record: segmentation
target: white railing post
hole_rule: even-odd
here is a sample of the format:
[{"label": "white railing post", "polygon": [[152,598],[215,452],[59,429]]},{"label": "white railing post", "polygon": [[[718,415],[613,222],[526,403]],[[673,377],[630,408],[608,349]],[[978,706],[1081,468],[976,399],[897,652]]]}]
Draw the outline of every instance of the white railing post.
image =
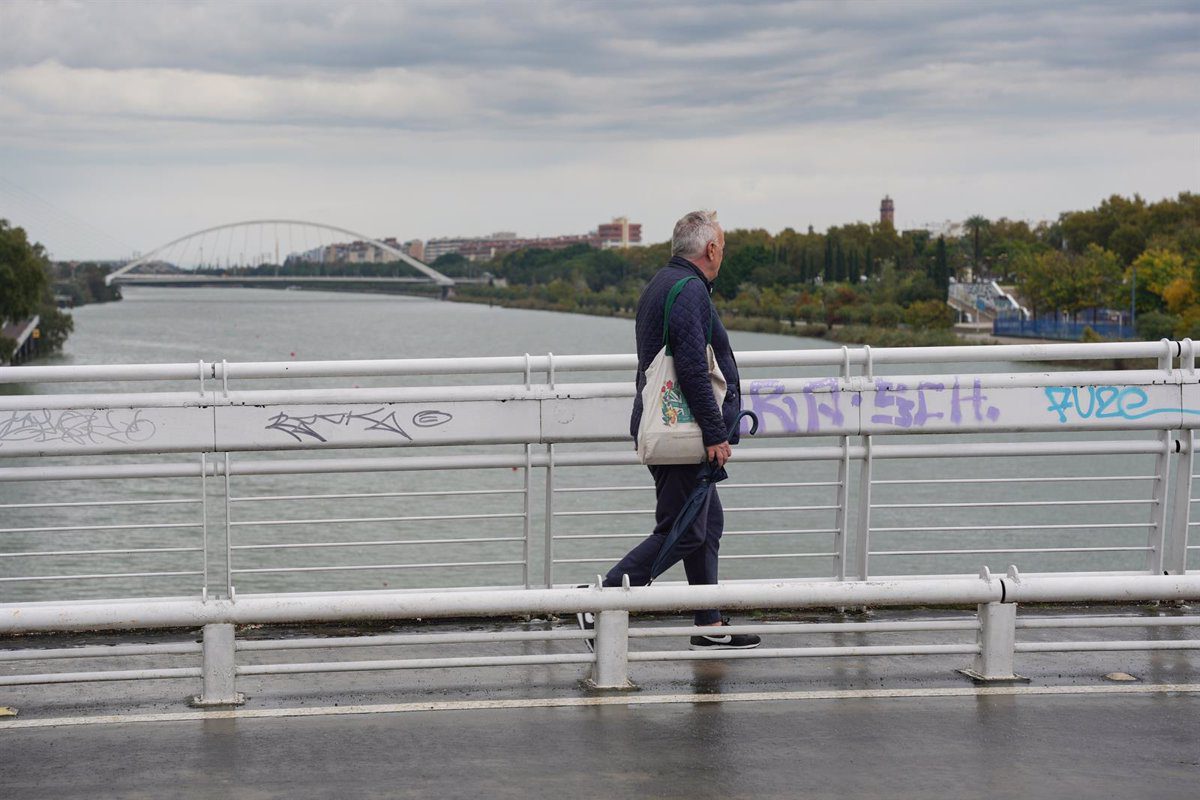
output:
[{"label": "white railing post", "polygon": [[531,559],[532,543],[531,490],[532,466],[532,444],[526,443],[525,448],[525,462],[523,480],[523,554],[522,561],[523,583],[526,589],[531,588]]},{"label": "white railing post", "polygon": [[546,444],[545,499],[544,540],[544,584],[546,588],[553,588],[554,568],[553,523],[554,509],[554,444]]},{"label": "white railing post", "polygon": [[839,564],[837,568],[837,579],[844,580],[847,576],[846,565],[849,547],[849,517],[848,513],[849,493],[849,437],[840,437],[841,445],[841,453],[838,463],[836,494],[836,507],[834,526],[836,531],[835,535],[834,552],[838,554]]},{"label": "white railing post", "polygon": [[223,464],[224,480],[224,497],[225,515],[224,536],[222,544],[224,548],[224,555],[225,577],[223,593],[223,597],[234,598],[235,590],[232,577],[234,566],[232,562],[232,539],[231,484],[231,461],[229,452],[225,452]]},{"label": "white railing post", "polygon": [[1173,458],[1171,454],[1175,446],[1175,440],[1169,431],[1161,431],[1159,435],[1160,449],[1155,458],[1155,479],[1153,485],[1151,513],[1151,525],[1148,535],[1147,548],[1146,571],[1150,574],[1161,574],[1163,567],[1163,557],[1167,536],[1167,492],[1169,472]]},{"label": "white railing post", "polygon": [[629,612],[624,610],[599,611],[595,616],[595,630],[594,649],[596,658],[588,684],[590,688],[603,689],[626,689],[635,688],[628,678],[628,646]]},{"label": "white railing post", "polygon": [[205,453],[200,453],[200,487],[201,521],[202,574],[201,585],[201,597],[206,600],[208,596],[209,574],[209,546],[208,523],[207,470],[207,459]]},{"label": "white railing post", "polygon": [[1164,574],[1179,575],[1186,573],[1190,519],[1190,512],[1194,462],[1193,452],[1195,439],[1193,430],[1178,431],[1177,449],[1173,457],[1174,477],[1172,487],[1172,511],[1170,525],[1166,529],[1166,538],[1162,547],[1161,570]]},{"label": "white railing post", "polygon": [[202,677],[203,683],[202,694],[193,697],[190,701],[190,705],[198,707],[226,706],[244,704],[245,697],[236,690],[235,628],[233,624],[208,624],[203,627],[202,661]]},{"label": "white railing post", "polygon": [[871,512],[872,460],[872,437],[865,434],[862,438],[864,444],[865,454],[859,470],[858,507],[856,522],[856,533],[857,573],[860,580],[867,580],[869,567]]},{"label": "white railing post", "polygon": [[[1166,574],[1178,575],[1185,574],[1187,570],[1191,499],[1193,478],[1195,437],[1192,429],[1176,431],[1176,443],[1173,461],[1174,474],[1171,490],[1171,516],[1162,550],[1161,571]],[[1196,380],[1195,344],[1189,337],[1180,341],[1179,368],[1186,382]]]},{"label": "white railing post", "polygon": [[[1172,456],[1176,441],[1171,431],[1165,430],[1159,432],[1160,449],[1155,461],[1155,481],[1153,485],[1151,519],[1151,528],[1149,533],[1146,568],[1147,572],[1157,575],[1162,573],[1164,554],[1167,538],[1167,511],[1169,471],[1174,460]],[[1161,342],[1163,350],[1158,359],[1158,368],[1169,375],[1171,374],[1175,344],[1164,338]]]},{"label": "white railing post", "polygon": [[1015,603],[991,602],[977,605],[980,627],[976,638],[981,649],[971,668],[962,670],[963,674],[978,682],[1009,681],[1024,681],[1029,679],[1014,674],[1015,642],[1015,626],[1017,607]]}]

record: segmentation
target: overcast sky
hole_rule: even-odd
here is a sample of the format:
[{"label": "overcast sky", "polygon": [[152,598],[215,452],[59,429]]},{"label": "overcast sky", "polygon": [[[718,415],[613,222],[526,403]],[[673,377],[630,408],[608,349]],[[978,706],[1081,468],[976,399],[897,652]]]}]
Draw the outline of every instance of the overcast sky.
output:
[{"label": "overcast sky", "polygon": [[248,218],[299,218],[404,239],[511,230],[527,236],[583,232],[619,214],[643,223],[649,241],[665,240],[676,217],[695,207],[717,208],[726,227],[803,228],[877,219],[880,198],[892,195],[900,228],[973,215],[1044,220],[1118,193],[1155,199],[1200,189],[1200,2],[825,3],[583,2],[0,2],[0,215],[24,226],[58,257],[117,257],[125,245],[144,251],[191,231]]}]

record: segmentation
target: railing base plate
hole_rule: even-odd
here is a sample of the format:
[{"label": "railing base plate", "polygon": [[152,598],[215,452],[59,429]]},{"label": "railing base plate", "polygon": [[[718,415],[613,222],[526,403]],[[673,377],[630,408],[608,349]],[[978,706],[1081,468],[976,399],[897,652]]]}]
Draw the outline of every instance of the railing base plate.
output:
[{"label": "railing base plate", "polygon": [[984,675],[970,668],[955,670],[960,674],[968,678],[977,684],[1004,684],[1027,683],[1032,682],[1029,677],[1014,674],[1009,676],[990,676]]},{"label": "railing base plate", "polygon": [[243,705],[246,699],[244,695],[240,692],[235,694],[234,699],[224,700],[207,700],[199,695],[190,696],[188,699],[188,706],[195,708],[212,708],[231,707]]},{"label": "railing base plate", "polygon": [[581,681],[581,686],[590,692],[609,692],[618,693],[632,691],[640,691],[641,687],[631,681],[626,681],[624,685],[606,686],[598,685],[592,678],[588,678]]}]

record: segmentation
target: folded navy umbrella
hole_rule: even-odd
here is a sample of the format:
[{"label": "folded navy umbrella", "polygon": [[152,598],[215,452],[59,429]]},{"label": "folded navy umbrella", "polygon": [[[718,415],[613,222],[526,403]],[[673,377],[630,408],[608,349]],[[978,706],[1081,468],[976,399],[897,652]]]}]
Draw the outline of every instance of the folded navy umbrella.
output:
[{"label": "folded navy umbrella", "polygon": [[[728,477],[726,470],[714,461],[710,461],[703,464],[699,483],[684,502],[650,569],[651,582],[682,557],[676,552],[678,543],[684,534],[694,523],[700,511],[705,505],[715,485]],[[759,420],[753,412],[741,411],[732,423],[728,436],[732,437],[742,417],[748,417],[751,421],[749,435],[755,435],[758,429]]]}]

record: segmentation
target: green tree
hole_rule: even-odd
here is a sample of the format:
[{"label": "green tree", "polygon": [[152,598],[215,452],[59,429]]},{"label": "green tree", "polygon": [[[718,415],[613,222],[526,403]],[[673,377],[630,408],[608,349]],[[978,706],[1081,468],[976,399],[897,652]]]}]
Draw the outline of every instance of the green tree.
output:
[{"label": "green tree", "polygon": [[936,300],[923,300],[912,303],[904,312],[904,321],[911,327],[918,330],[939,329],[947,329],[953,327],[955,318],[954,312],[944,301]]},{"label": "green tree", "polygon": [[972,264],[973,270],[978,276],[983,252],[981,239],[985,231],[991,227],[988,219],[980,215],[975,215],[968,218],[964,223],[964,227],[968,230],[972,245]]},{"label": "green tree", "polygon": [[11,226],[7,220],[0,219],[0,320],[22,320],[33,316],[37,311],[49,286],[48,271],[48,261],[40,244],[30,244],[23,228]]}]

